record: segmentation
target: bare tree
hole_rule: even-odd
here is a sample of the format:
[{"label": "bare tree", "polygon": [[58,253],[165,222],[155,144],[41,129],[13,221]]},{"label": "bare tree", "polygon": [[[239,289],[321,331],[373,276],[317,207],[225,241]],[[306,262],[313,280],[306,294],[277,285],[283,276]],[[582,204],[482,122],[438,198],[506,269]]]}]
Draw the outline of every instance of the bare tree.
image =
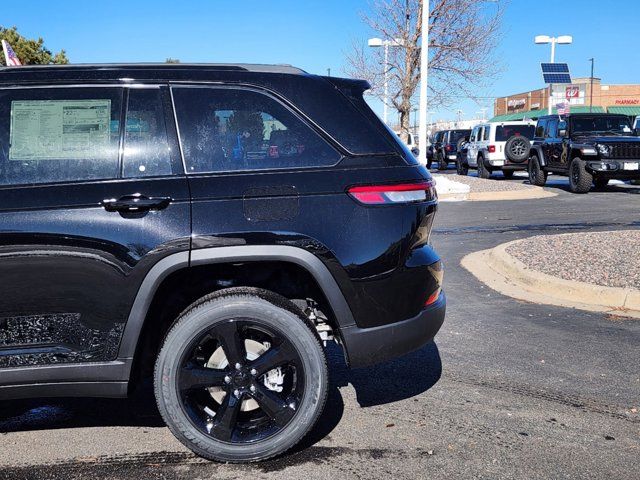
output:
[{"label": "bare tree", "polygon": [[[497,71],[493,48],[499,39],[503,5],[500,0],[430,0],[429,37],[429,106],[448,106],[455,100],[451,95],[472,97]],[[361,38],[347,57],[347,72],[350,76],[367,79],[372,85],[372,94],[385,101],[383,87],[385,69],[388,77],[389,98],[386,103],[399,112],[402,135],[405,140],[410,127],[410,115],[413,98],[420,80],[420,51],[422,0],[374,0],[369,13],[363,14],[363,20],[376,35],[396,43],[388,49],[388,61],[385,66],[383,49],[368,48]]]}]

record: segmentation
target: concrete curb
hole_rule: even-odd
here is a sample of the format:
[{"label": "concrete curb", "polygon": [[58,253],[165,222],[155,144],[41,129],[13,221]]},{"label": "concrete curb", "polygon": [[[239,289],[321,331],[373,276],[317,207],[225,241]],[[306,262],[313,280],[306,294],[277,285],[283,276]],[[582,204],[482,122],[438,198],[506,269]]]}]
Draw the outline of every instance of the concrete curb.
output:
[{"label": "concrete curb", "polygon": [[458,193],[444,194],[438,196],[441,201],[493,201],[516,200],[537,199],[557,196],[559,193],[552,192],[539,187],[531,187],[530,189],[522,190],[515,190],[491,192],[480,192]]},{"label": "concrete curb", "polygon": [[537,303],[549,304],[591,311],[605,312],[616,315],[640,318],[640,290],[600,286],[583,282],[567,280],[533,270],[505,251],[509,246],[523,240],[517,240],[499,245],[495,248],[472,253],[464,257],[461,261],[462,266],[472,273],[478,279],[500,293],[519,299]]}]

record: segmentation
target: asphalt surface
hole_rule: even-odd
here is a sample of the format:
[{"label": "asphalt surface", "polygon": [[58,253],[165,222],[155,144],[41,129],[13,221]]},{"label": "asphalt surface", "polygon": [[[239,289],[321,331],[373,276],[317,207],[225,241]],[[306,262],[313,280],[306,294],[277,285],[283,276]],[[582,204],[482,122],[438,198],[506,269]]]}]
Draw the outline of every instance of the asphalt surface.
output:
[{"label": "asphalt surface", "polygon": [[131,400],[56,399],[0,402],[0,479],[153,479],[300,478],[309,479],[446,478],[526,479],[535,478],[640,478],[637,460],[640,453],[640,321],[514,300],[490,290],[458,265],[463,255],[511,240],[541,234],[639,229],[640,188],[613,188],[578,196],[567,192],[566,181],[551,182],[561,195],[556,197],[523,201],[442,203],[433,234],[433,242],[446,264],[445,282],[449,301],[446,322],[434,343],[393,362],[369,369],[347,370],[337,347],[330,348],[331,389],[327,407],[316,429],[300,448],[277,459],[254,465],[226,465],[204,462],[186,451],[162,425],[147,390]]}]

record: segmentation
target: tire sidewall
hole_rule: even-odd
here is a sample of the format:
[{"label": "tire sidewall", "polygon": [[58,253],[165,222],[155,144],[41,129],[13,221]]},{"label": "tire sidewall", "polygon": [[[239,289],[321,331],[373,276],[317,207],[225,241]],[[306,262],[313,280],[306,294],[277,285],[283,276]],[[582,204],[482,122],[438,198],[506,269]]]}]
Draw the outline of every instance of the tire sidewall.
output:
[{"label": "tire sidewall", "polygon": [[[292,312],[285,310],[262,298],[247,295],[223,297],[196,306],[184,313],[168,334],[156,364],[155,387],[159,410],[173,434],[186,446],[205,458],[224,461],[248,461],[268,458],[284,452],[299,442],[314,425],[323,408],[328,386],[328,376],[325,356],[316,335],[304,321]],[[225,443],[208,436],[193,424],[182,406],[177,385],[176,373],[193,339],[214,325],[237,318],[254,319],[287,338],[299,353],[305,374],[305,390],[297,412],[290,423],[273,436],[255,443],[242,445]]]},{"label": "tire sidewall", "polygon": [[[569,166],[569,178],[570,190],[574,193],[587,193],[590,189],[593,182],[593,176],[586,171],[585,162],[578,157],[573,157]],[[578,179],[574,179],[574,172],[575,168],[579,172]]]}]

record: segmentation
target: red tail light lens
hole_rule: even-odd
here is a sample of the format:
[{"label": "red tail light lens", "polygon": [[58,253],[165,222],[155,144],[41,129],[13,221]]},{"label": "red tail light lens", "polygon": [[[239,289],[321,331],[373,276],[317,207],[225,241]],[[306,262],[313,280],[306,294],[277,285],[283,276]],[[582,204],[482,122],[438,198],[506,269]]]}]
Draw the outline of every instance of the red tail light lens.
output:
[{"label": "red tail light lens", "polygon": [[348,189],[348,193],[359,202],[366,205],[373,205],[396,204],[415,202],[421,202],[435,200],[437,196],[435,188],[435,182],[431,181],[426,181],[417,183],[403,184],[382,185],[360,186],[355,186]]},{"label": "red tail light lens", "polygon": [[452,146],[450,145],[446,145],[445,148],[446,151],[450,151],[452,150]]},{"label": "red tail light lens", "polygon": [[436,302],[438,299],[442,290],[443,281],[444,277],[444,270],[442,262],[439,261],[428,267],[429,272],[433,277],[436,281],[437,287],[435,291],[431,293],[425,302],[424,307],[428,306]]},{"label": "red tail light lens", "polygon": [[488,152],[491,153],[495,153],[496,149],[495,145],[489,145],[488,148]]}]

